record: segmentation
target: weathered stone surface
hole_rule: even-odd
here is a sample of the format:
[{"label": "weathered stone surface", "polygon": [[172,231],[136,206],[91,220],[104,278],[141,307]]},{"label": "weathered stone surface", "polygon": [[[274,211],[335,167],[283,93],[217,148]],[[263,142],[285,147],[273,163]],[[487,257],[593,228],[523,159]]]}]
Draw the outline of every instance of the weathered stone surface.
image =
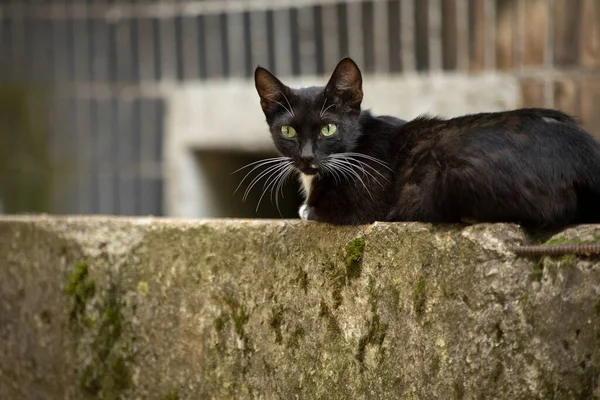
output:
[{"label": "weathered stone surface", "polygon": [[[591,398],[597,397],[600,368],[600,260],[596,258],[553,257],[533,258],[516,257],[508,247],[535,241],[514,225],[437,226],[412,223],[381,224],[347,229],[297,221],[191,221],[158,219],[5,217],[0,220],[0,399],[78,399],[87,397],[108,399],[293,398],[468,399]],[[582,226],[559,234],[552,242],[598,241],[600,227]]]}]

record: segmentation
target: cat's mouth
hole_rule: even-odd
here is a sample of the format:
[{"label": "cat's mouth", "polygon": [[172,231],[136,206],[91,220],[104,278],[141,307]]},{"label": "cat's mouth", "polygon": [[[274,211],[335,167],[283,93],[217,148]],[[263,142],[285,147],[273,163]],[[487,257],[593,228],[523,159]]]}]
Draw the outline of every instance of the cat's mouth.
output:
[{"label": "cat's mouth", "polygon": [[297,167],[300,172],[306,175],[316,175],[319,171],[318,167],[315,163],[311,163],[313,164],[299,166]]},{"label": "cat's mouth", "polygon": [[320,171],[316,168],[309,167],[305,167],[303,168],[299,168],[299,169],[303,174],[308,175],[315,175]]}]

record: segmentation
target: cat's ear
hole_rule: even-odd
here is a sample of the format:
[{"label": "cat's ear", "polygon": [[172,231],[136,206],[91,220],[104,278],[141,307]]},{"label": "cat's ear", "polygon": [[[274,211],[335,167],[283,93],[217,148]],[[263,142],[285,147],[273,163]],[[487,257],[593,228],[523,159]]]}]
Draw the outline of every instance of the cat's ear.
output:
[{"label": "cat's ear", "polygon": [[255,69],[255,86],[260,98],[260,103],[264,112],[271,109],[277,102],[287,88],[284,84],[279,81],[273,74],[266,69],[259,66]]},{"label": "cat's ear", "polygon": [[350,58],[346,57],[339,62],[325,88],[325,94],[339,104],[360,110],[360,106],[363,97],[362,84],[362,76],[359,68],[355,62]]}]

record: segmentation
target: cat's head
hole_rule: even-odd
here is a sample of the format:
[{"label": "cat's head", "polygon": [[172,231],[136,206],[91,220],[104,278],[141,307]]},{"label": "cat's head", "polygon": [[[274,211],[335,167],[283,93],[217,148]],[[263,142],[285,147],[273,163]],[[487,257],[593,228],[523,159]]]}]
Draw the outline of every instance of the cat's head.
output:
[{"label": "cat's head", "polygon": [[353,151],[361,134],[359,120],[363,95],[361,73],[357,65],[349,58],[344,58],[339,62],[326,86],[294,89],[285,85],[266,69],[258,66],[255,71],[255,85],[260,97],[260,102],[272,135],[276,147],[281,154],[290,158],[298,170],[305,174],[312,175],[323,170],[323,163],[329,155]]}]

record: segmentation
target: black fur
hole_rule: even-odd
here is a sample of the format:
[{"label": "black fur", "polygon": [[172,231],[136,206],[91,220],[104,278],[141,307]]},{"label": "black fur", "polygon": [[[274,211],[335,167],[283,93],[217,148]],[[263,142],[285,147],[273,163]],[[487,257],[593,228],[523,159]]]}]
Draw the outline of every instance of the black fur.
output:
[{"label": "black fur", "polygon": [[[576,223],[600,222],[600,145],[569,116],[555,110],[535,108],[469,115],[450,119],[422,116],[408,122],[387,116],[376,117],[360,109],[362,97],[362,77],[355,63],[348,58],[341,60],[326,87],[290,89],[265,70],[257,67],[255,78],[263,109],[277,149],[285,156],[290,157],[299,171],[315,175],[307,199],[308,219],[337,224],[360,224],[381,221],[457,222],[467,219],[482,222],[516,222],[528,227],[559,227]],[[331,172],[331,154],[347,152],[361,153],[386,163],[359,156],[349,158],[354,173],[346,172],[346,180]],[[329,123],[337,124],[337,132],[328,138],[320,134],[321,127]],[[298,137],[290,139],[281,135],[281,125],[294,126]],[[333,104],[321,117],[321,110]]]}]

